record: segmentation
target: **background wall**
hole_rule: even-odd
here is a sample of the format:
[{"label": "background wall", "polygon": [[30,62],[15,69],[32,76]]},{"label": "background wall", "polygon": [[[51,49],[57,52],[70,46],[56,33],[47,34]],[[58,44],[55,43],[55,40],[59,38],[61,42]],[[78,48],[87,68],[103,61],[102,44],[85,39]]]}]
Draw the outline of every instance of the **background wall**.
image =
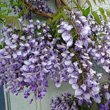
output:
[{"label": "background wall", "polygon": [[[49,81],[49,87],[47,88],[47,92],[45,98],[44,96],[42,100],[38,100],[35,102],[34,100],[33,103],[31,105],[29,104],[30,100],[32,97],[28,98],[29,99],[24,99],[24,97],[23,93],[22,93],[17,96],[15,96],[11,93],[9,94],[10,96],[11,109],[10,110],[50,110],[49,105],[50,107],[50,101],[51,97],[55,97],[61,94],[61,93],[70,92],[74,94],[74,90],[72,89],[71,85],[70,85],[67,83],[63,83],[61,87],[60,88],[56,88],[51,80],[47,80]],[[100,5],[99,3],[96,7],[92,2],[93,9],[96,10],[99,8],[97,7],[102,7],[108,9],[110,8],[110,0],[105,0],[106,2],[106,4],[102,4]],[[47,3],[51,9],[55,12],[57,9],[55,5],[55,0],[46,0]],[[96,65],[96,62],[94,62],[94,66],[98,72],[102,72],[104,73],[103,69],[101,67]],[[34,20],[36,19],[40,19],[41,21],[45,21],[46,19],[46,18],[34,15],[33,16]],[[6,110],[9,110],[8,107]],[[37,109],[35,109],[36,107],[37,105]]]}]

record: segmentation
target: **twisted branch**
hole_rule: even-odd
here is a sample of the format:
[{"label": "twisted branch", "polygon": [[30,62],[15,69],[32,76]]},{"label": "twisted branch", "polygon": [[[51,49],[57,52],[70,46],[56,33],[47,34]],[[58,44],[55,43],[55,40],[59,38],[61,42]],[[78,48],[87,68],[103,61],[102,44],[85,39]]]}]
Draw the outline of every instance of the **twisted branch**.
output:
[{"label": "twisted branch", "polygon": [[43,11],[41,11],[35,8],[35,6],[25,0],[21,0],[28,8],[28,9],[34,13],[45,17],[52,18],[54,17],[54,14],[52,13],[47,13]]},{"label": "twisted branch", "polygon": [[[53,13],[47,13],[43,11],[39,11],[41,10],[35,8],[35,6],[25,0],[20,0],[27,6],[25,7],[29,7],[27,8],[34,13],[45,17],[52,18],[53,18],[55,14]],[[65,0],[56,0],[57,9],[58,8],[60,8],[62,6],[67,6],[67,2],[66,4]]]},{"label": "twisted branch", "polygon": [[64,0],[56,0],[57,9],[58,8],[62,7],[60,6],[65,6],[66,4],[62,1]]},{"label": "twisted branch", "polygon": [[62,3],[66,6],[67,6],[67,2],[65,0],[61,0]]}]

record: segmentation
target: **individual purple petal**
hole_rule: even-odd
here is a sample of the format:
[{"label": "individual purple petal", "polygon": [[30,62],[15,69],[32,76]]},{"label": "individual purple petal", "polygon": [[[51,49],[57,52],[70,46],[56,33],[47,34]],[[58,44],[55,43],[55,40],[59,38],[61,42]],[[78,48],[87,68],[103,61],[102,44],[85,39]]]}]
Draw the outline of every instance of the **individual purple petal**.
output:
[{"label": "individual purple petal", "polygon": [[58,89],[61,85],[61,82],[56,82],[55,85]]},{"label": "individual purple petal", "polygon": [[72,84],[72,88],[74,89],[78,89],[80,87],[76,84]]},{"label": "individual purple petal", "polygon": [[74,27],[72,25],[64,24],[63,28],[67,30],[68,31],[69,31]]},{"label": "individual purple petal", "polygon": [[88,93],[85,93],[84,96],[85,101],[86,100],[90,100],[90,96],[92,96]]},{"label": "individual purple petal", "polygon": [[80,48],[83,48],[83,42],[81,40],[77,40],[75,43],[76,46]]},{"label": "individual purple petal", "polygon": [[63,33],[64,31],[64,29],[63,28],[59,28],[58,33]]},{"label": "individual purple petal", "polygon": [[69,79],[69,84],[73,84],[74,82],[74,80],[73,79]]},{"label": "individual purple petal", "polygon": [[81,24],[82,23],[78,20],[75,21],[76,26],[80,26]]},{"label": "individual purple petal", "polygon": [[70,64],[71,66],[71,62],[72,61],[69,60],[65,61],[65,65],[69,66]]},{"label": "individual purple petal", "polygon": [[75,89],[75,95],[76,97],[81,95],[82,94],[84,93],[79,89]]},{"label": "individual purple petal", "polygon": [[89,25],[88,25],[84,27],[83,27],[80,33],[83,37],[84,36],[90,35],[91,30]]},{"label": "individual purple petal", "polygon": [[62,35],[63,40],[67,42],[72,36],[67,32],[64,32]]},{"label": "individual purple petal", "polygon": [[67,43],[67,47],[71,47],[73,44],[73,39],[70,39]]},{"label": "individual purple petal", "polygon": [[86,85],[84,84],[82,84],[81,87],[85,92],[86,90]]}]

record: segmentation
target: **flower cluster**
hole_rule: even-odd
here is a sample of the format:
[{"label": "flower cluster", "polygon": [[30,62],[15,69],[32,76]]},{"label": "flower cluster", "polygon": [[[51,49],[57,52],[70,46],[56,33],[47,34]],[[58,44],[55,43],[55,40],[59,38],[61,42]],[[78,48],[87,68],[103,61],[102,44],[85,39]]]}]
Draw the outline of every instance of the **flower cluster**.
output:
[{"label": "flower cluster", "polygon": [[71,47],[73,43],[73,38],[71,34],[69,33],[73,27],[73,26],[68,24],[68,22],[64,21],[62,21],[59,29],[58,28],[58,33],[61,33],[62,35],[62,39],[67,43],[67,47]]},{"label": "flower cluster", "polygon": [[[80,100],[73,96],[71,93],[63,93],[65,94],[61,94],[61,95],[56,97],[55,100],[53,97],[50,102],[50,106],[51,110],[81,110],[79,109],[86,110],[92,109],[95,110],[93,109],[105,110],[109,110],[110,106],[110,101],[107,101],[106,106],[103,104],[103,100],[101,104],[98,104],[94,102],[93,101],[91,105],[91,103],[86,103],[88,102],[84,101],[83,102],[80,106],[79,101]],[[104,95],[107,96],[107,95],[108,94]]]},{"label": "flower cluster", "polygon": [[54,81],[56,87],[60,87],[63,81],[67,82],[68,80],[68,73],[69,75],[68,68],[72,65],[71,58],[74,54],[70,53],[67,49],[66,44],[62,43],[58,43],[61,39],[57,38],[52,39],[52,37],[49,33],[49,26],[44,23],[41,26],[39,20],[36,21],[36,25],[33,25],[33,20],[30,20],[30,24],[26,26],[23,24],[22,36],[21,36],[14,32],[12,28],[7,28],[7,27],[2,30],[2,32],[3,32],[7,30],[8,41],[5,35],[1,42],[5,42],[5,48],[1,49],[0,52],[0,62],[1,68],[0,73],[2,77],[2,79],[0,79],[1,83],[0,84],[8,83],[7,84],[8,86],[6,90],[8,92],[13,92],[11,93],[17,94],[22,91],[26,86],[28,89],[24,94],[26,99],[29,96],[31,91],[35,94],[35,99],[40,98],[40,99],[45,95],[46,89],[44,88],[48,87],[48,83],[47,78],[48,77]]},{"label": "flower cluster", "polygon": [[[19,1],[18,2],[18,7],[14,6],[12,6],[12,7],[14,14],[20,13],[18,14],[21,18],[22,15],[23,19],[27,18],[25,19],[31,19],[32,17],[31,12],[27,10],[27,7],[26,9],[25,4],[24,6],[21,0]],[[27,2],[32,4],[35,8],[36,9],[38,9],[41,13],[43,11],[47,13],[53,13],[46,3],[45,1],[41,0],[27,0]],[[15,0],[15,2],[16,2],[16,1]]]},{"label": "flower cluster", "polygon": [[[38,98],[42,99],[46,92],[46,87],[48,87],[48,82],[47,78],[49,77],[54,83],[56,87],[60,87],[63,81],[68,82],[72,85],[72,87],[75,91],[74,97],[78,99],[78,104],[81,105],[85,102],[90,105],[94,102],[98,104],[103,108],[108,109],[110,105],[110,90],[109,92],[110,84],[110,79],[106,78],[107,82],[102,85],[100,80],[103,76],[103,73],[96,74],[98,73],[94,68],[92,60],[95,60],[99,64],[103,64],[103,69],[108,77],[110,74],[110,45],[109,47],[110,41],[110,28],[107,23],[102,20],[103,25],[99,25],[96,21],[92,22],[93,16],[87,17],[83,16],[78,12],[74,13],[70,12],[69,15],[67,14],[69,21],[62,18],[60,21],[55,24],[54,28],[51,29],[51,24],[42,23],[42,25],[38,19],[34,25],[33,20],[29,20],[30,24],[26,25],[22,23],[23,24],[22,33],[15,29],[14,30],[10,27],[5,27],[2,31],[2,33],[6,31],[6,36],[3,37],[2,42],[5,42],[5,47],[0,50],[0,69],[1,67],[0,74],[1,78],[0,81],[0,85],[6,84],[8,85],[7,92],[11,92],[17,94],[23,90],[25,86],[27,89],[24,94],[27,99],[31,92],[33,92],[36,100]],[[75,102],[72,103],[71,106],[67,103],[65,98],[60,98],[58,97],[56,102],[52,101],[53,105],[52,106],[52,110],[56,107],[56,110],[65,109],[69,110],[76,109]],[[102,105],[103,96],[106,96],[105,100]],[[71,94],[66,94],[66,97],[71,97]],[[57,107],[60,103],[60,108]],[[58,38],[57,33],[60,34]],[[60,102],[64,101],[64,104]],[[104,90],[102,93],[102,89]],[[8,36],[8,41],[7,39]],[[32,102],[33,98],[31,101]]]},{"label": "flower cluster", "polygon": [[[74,49],[71,50],[74,52],[74,59],[73,57],[71,68],[67,68],[71,71],[70,72],[68,76],[69,80],[69,84],[72,84],[72,87],[75,91],[75,96],[78,100],[79,105],[81,105],[84,101],[84,100],[88,103],[92,103],[91,97],[97,104],[101,103],[103,99],[102,98],[103,95],[107,94],[108,98],[106,97],[107,102],[105,103],[110,103],[109,101],[110,99],[110,93],[107,87],[106,92],[103,92],[100,94],[102,88],[100,84],[100,78],[102,78],[102,74],[101,77],[99,77],[96,71],[93,66],[93,60],[97,61],[97,64],[104,64],[103,68],[106,72],[107,76],[109,77],[110,70],[109,69],[110,59],[109,54],[110,30],[109,32],[110,27],[102,20],[102,24],[105,26],[101,25],[101,26],[97,23],[92,21],[90,17],[90,19],[88,19],[80,14],[81,13],[77,12],[74,14],[70,13],[71,17],[71,24],[73,24],[72,26],[70,25],[66,26],[68,30],[70,26],[71,27],[70,31],[73,27],[73,29],[71,33],[72,33],[73,40],[74,44]],[[65,35],[65,38],[63,35],[64,32],[67,33],[67,30],[63,28],[69,23],[66,23],[64,20],[65,24],[64,22],[65,25],[62,26],[63,23],[62,23],[60,28],[57,32],[62,33],[62,37],[65,42],[66,40],[64,39],[70,39],[70,35]],[[108,78],[104,79],[107,80],[108,87],[110,82]],[[76,35],[74,35],[72,32],[74,32],[75,32]],[[106,104],[103,105],[107,108]],[[92,22],[88,22],[88,21],[90,21]],[[74,38],[77,37],[77,39]],[[93,20],[93,15],[92,18]]]},{"label": "flower cluster", "polygon": [[75,102],[71,93],[64,93],[66,94],[61,94],[60,98],[59,96],[54,99],[52,97],[50,105],[51,110],[78,110],[78,108],[76,106],[76,102]]},{"label": "flower cluster", "polygon": [[52,13],[52,12],[48,6],[49,5],[45,5],[47,4],[42,0],[28,0],[28,2],[33,4],[35,7],[35,8],[40,10],[41,11],[45,11],[47,14],[48,12]]}]

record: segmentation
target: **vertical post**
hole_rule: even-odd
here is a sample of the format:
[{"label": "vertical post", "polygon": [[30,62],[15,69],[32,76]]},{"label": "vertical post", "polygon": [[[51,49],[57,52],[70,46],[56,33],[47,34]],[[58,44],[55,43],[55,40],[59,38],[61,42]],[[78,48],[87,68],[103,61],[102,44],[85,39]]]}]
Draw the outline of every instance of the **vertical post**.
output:
[{"label": "vertical post", "polygon": [[1,88],[0,91],[0,110],[6,110],[5,107],[5,102],[4,98],[3,87],[0,87]]},{"label": "vertical post", "polygon": [[[4,97],[3,86],[0,86],[0,110],[5,110],[5,102]],[[0,27],[0,31],[2,27],[2,26],[1,24]],[[0,37],[1,39],[1,34]],[[1,11],[1,7],[0,9]]]},{"label": "vertical post", "polygon": [[[5,85],[1,87],[0,85],[1,90],[0,91],[0,110],[11,110],[10,97],[9,93],[5,93],[4,90],[6,87],[6,85]],[[3,25],[1,22],[0,27],[0,31],[2,29]],[[0,38],[1,40],[2,36],[0,33]],[[1,11],[1,7],[0,9]]]},{"label": "vertical post", "polygon": [[[11,105],[10,98],[10,94],[8,93],[4,93],[5,101],[5,106],[6,110],[11,110]],[[4,89],[8,88],[6,87],[8,86],[4,85]]]}]

